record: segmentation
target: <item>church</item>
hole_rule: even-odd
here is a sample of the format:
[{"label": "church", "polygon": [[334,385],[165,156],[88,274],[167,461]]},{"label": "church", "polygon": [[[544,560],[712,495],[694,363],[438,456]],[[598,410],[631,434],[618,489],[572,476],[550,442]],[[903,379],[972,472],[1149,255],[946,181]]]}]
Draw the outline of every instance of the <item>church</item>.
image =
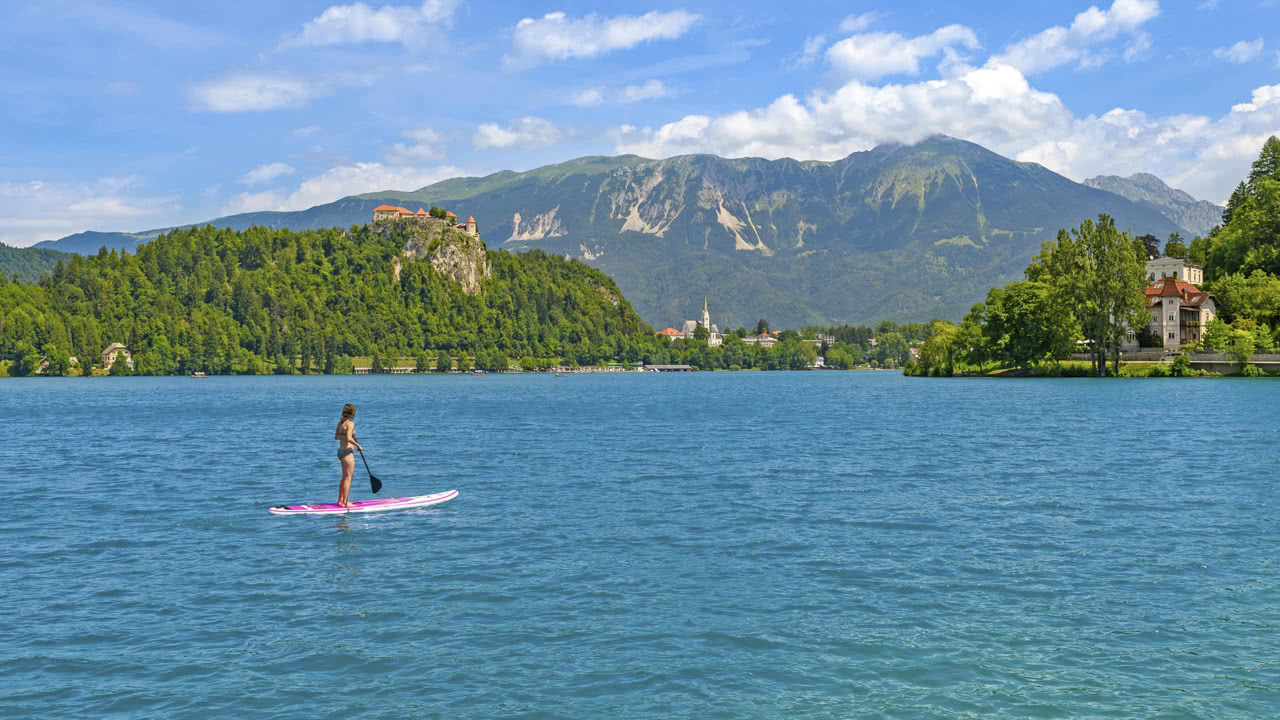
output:
[{"label": "church", "polygon": [[706,296],[704,296],[704,305],[700,322],[692,319],[685,321],[682,331],[685,338],[693,338],[697,327],[701,326],[705,328],[709,331],[708,344],[711,347],[722,345],[723,339],[717,326],[711,323],[710,318],[708,305]]}]

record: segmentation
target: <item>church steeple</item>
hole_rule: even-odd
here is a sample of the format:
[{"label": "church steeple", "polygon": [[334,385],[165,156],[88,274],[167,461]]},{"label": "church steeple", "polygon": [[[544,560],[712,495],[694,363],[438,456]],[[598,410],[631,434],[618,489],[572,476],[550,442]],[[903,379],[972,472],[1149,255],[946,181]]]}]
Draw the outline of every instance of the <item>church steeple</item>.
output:
[{"label": "church steeple", "polygon": [[704,307],[702,313],[702,324],[709,332],[711,326],[707,301],[707,298],[704,294]]}]

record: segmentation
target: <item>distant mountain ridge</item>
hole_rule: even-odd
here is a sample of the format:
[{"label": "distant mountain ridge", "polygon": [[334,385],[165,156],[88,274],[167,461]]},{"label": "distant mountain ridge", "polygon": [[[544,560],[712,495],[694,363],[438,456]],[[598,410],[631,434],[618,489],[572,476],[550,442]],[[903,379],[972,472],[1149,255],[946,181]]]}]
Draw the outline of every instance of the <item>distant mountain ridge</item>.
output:
[{"label": "distant mountain ridge", "polygon": [[455,178],[412,191],[367,193],[297,212],[258,212],[219,218],[209,223],[238,230],[254,225],[300,230],[367,223],[375,206],[385,202],[410,207],[441,205],[463,217],[475,215],[488,246],[511,250],[538,248],[581,259],[611,274],[642,316],[657,327],[673,325],[700,310],[703,294],[710,298],[713,320],[722,327],[750,326],[763,317],[776,326],[960,317],[992,287],[1018,278],[1042,241],[1101,212],[1114,216],[1119,227],[1163,237],[1183,229],[1150,202],[1136,202],[1111,192],[1076,183],[1037,164],[1015,162],[966,141],[936,135],[913,145],[885,145],[832,162],[722,158],[703,154],[651,160],[635,156],[585,157],[524,172],[506,171],[479,178]]},{"label": "distant mountain ridge", "polygon": [[1157,176],[1147,173],[1137,173],[1126,178],[1115,176],[1098,176],[1084,180],[1085,185],[1117,194],[1139,203],[1146,203],[1156,208],[1169,219],[1188,233],[1183,241],[1189,243],[1194,235],[1205,236],[1215,226],[1221,224],[1223,208],[1210,202],[1196,199],[1187,192],[1172,188]]}]

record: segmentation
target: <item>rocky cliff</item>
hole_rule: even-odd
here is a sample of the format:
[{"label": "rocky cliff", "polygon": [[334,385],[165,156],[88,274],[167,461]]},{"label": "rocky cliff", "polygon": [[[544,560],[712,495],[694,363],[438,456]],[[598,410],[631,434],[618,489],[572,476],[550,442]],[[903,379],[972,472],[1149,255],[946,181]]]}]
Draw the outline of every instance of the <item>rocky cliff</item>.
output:
[{"label": "rocky cliff", "polygon": [[403,241],[402,255],[393,260],[392,269],[398,283],[403,259],[407,262],[427,261],[438,274],[458,284],[466,295],[476,295],[481,292],[483,282],[492,275],[492,268],[487,255],[487,248],[481,240],[442,223],[417,224],[394,221],[377,222],[374,227],[378,233],[394,236]]}]

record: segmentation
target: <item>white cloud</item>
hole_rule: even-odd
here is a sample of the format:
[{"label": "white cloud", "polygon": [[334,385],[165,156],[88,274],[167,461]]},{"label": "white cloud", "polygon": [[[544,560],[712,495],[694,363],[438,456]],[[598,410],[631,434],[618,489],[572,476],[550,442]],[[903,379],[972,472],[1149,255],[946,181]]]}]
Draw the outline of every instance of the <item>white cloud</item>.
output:
[{"label": "white cloud", "polygon": [[572,94],[569,98],[569,103],[581,107],[588,107],[601,105],[607,102],[625,104],[674,96],[674,91],[659,80],[651,79],[641,84],[632,84],[619,89],[597,88],[589,88]]},{"label": "white cloud", "polygon": [[267,211],[296,211],[335,201],[344,197],[370,192],[389,190],[408,191],[463,174],[457,167],[447,166],[427,168],[405,167],[393,167],[374,162],[363,162],[334,167],[317,176],[304,180],[295,191],[286,194],[280,191],[268,191],[256,193],[241,193],[232,198],[223,208],[221,214],[226,215],[246,212]]},{"label": "white cloud", "polygon": [[386,156],[388,163],[395,166],[411,166],[437,161],[444,156],[444,150],[441,144],[444,140],[443,136],[432,128],[419,128],[405,131],[401,134],[414,142],[412,144],[396,143],[387,151]]},{"label": "white cloud", "polygon": [[872,11],[856,15],[850,15],[845,18],[839,26],[839,30],[843,32],[858,32],[867,28],[880,16],[880,13]]},{"label": "white cloud", "polygon": [[262,184],[270,182],[280,176],[293,173],[296,169],[287,164],[278,162],[258,166],[241,177],[240,182],[244,184]]},{"label": "white cloud", "polygon": [[810,66],[821,54],[826,42],[826,35],[817,35],[815,36],[806,37],[803,43],[801,54],[794,61],[792,66],[798,68]]},{"label": "white cloud", "polygon": [[294,135],[298,137],[308,137],[317,134],[321,131],[321,127],[314,125],[304,127],[294,130]]},{"label": "white cloud", "polygon": [[641,85],[628,85],[621,90],[619,96],[620,102],[627,103],[663,98],[672,95],[672,91],[660,80],[652,79]]},{"label": "white cloud", "polygon": [[840,41],[827,50],[827,57],[834,69],[853,77],[872,79],[893,74],[918,74],[920,70],[920,60],[940,54],[946,49],[959,46],[971,50],[977,49],[979,45],[976,35],[972,29],[961,25],[950,25],[941,28],[930,34],[908,39],[897,33],[880,32],[855,35]]},{"label": "white cloud", "polygon": [[556,143],[561,139],[562,133],[557,127],[544,119],[531,116],[525,116],[515,121],[511,126],[504,128],[492,123],[485,123],[478,126],[473,136],[473,145],[477,150],[500,149],[505,148],[526,149],[540,147]]},{"label": "white cloud", "polygon": [[199,109],[217,112],[234,112],[261,111],[300,106],[312,98],[322,93],[316,86],[296,76],[270,73],[239,73],[193,87],[188,95]]},{"label": "white cloud", "polygon": [[517,23],[513,33],[513,52],[503,59],[509,67],[527,67],[546,61],[595,57],[612,51],[632,48],[646,42],[675,39],[684,35],[701,16],[682,10],[668,12],[651,11],[641,16],[620,16],[603,19],[592,13],[580,18],[571,18],[562,12],[549,13],[538,19],[524,18]]},{"label": "white cloud", "polygon": [[1129,44],[1125,49],[1123,55],[1125,62],[1135,62],[1145,58],[1152,46],[1152,42],[1150,34],[1145,32],[1140,32],[1135,35]]},{"label": "white cloud", "polygon": [[570,99],[570,103],[579,106],[593,106],[602,104],[604,101],[604,94],[602,90],[598,88],[589,88],[574,94]]},{"label": "white cloud", "polygon": [[1261,37],[1253,41],[1239,41],[1228,47],[1214,49],[1212,53],[1215,58],[1239,64],[1251,62],[1261,56],[1265,44]]},{"label": "white cloud", "polygon": [[1219,0],[1204,0],[1197,5],[1197,10],[1208,11],[1216,10],[1219,4]]},{"label": "white cloud", "polygon": [[242,213],[275,210],[279,209],[284,204],[284,196],[275,191],[265,191],[256,193],[241,192],[224,205],[218,215],[222,216],[233,215]]},{"label": "white cloud", "polygon": [[[1045,71],[1075,62],[1083,69],[1098,67],[1106,61],[1107,53],[1093,50],[1096,45],[1110,41],[1122,34],[1137,34],[1141,26],[1159,14],[1159,3],[1155,0],[1115,0],[1106,12],[1094,6],[1076,15],[1070,27],[1055,26],[1007,47],[1003,54],[993,59],[1012,66],[1027,74]],[[1133,59],[1148,48],[1143,48],[1135,52],[1126,51],[1126,59]],[[1143,40],[1138,40],[1136,46],[1141,47]],[[1149,37],[1145,41],[1149,49]]]},{"label": "white cloud", "polygon": [[317,47],[350,44],[375,43],[398,43],[408,46],[420,46],[428,35],[433,25],[450,26],[458,0],[425,0],[419,7],[386,5],[376,9],[362,2],[329,7],[313,20],[306,23],[301,31],[285,40],[281,47]]},{"label": "white cloud", "polygon": [[37,180],[22,182],[0,182],[0,242],[13,246],[28,246],[40,241],[53,240],[88,228],[100,230],[117,230],[122,223],[161,225],[160,219],[172,213],[177,207],[176,198],[145,193],[141,179],[135,176],[101,178],[93,181],[74,183],[56,183]]},{"label": "white cloud", "polygon": [[457,167],[445,166],[431,168],[389,167],[379,163],[367,162],[336,167],[303,182],[300,187],[286,198],[278,209],[285,210],[301,210],[352,195],[384,190],[412,190],[463,174]]}]

